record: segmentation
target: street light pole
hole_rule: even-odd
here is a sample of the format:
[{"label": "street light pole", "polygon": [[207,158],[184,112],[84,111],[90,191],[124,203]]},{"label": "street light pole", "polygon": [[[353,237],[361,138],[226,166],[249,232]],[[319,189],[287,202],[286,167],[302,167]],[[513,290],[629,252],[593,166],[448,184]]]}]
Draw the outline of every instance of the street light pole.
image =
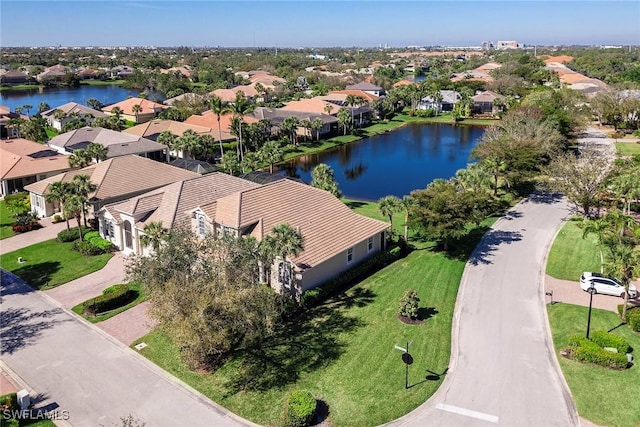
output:
[{"label": "street light pole", "polygon": [[590,300],[588,316],[588,321],[587,325],[586,338],[589,339],[590,333],[591,314],[592,310],[592,304],[593,296],[596,291],[595,287],[593,282],[591,282],[590,287],[586,290],[589,292],[590,296]]}]

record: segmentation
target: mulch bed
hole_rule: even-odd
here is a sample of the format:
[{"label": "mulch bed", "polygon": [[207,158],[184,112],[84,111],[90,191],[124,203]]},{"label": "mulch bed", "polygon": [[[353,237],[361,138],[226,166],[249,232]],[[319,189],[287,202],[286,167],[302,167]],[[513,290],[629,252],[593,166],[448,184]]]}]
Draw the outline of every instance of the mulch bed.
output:
[{"label": "mulch bed", "polygon": [[405,324],[412,325],[419,325],[424,323],[424,321],[419,319],[413,319],[396,314],[397,319],[403,323]]}]

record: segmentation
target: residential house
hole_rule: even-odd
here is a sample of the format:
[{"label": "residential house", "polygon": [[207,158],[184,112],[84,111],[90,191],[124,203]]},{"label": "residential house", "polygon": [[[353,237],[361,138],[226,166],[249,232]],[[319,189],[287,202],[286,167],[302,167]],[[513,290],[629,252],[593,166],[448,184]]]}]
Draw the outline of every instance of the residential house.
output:
[{"label": "residential house", "polygon": [[[108,115],[98,110],[74,102],[70,102],[43,112],[42,111],[41,116],[46,119],[49,124],[50,125],[59,131],[61,131],[66,124],[76,118],[83,118],[87,125],[91,125],[96,118],[106,118]],[[56,117],[58,109],[64,113],[64,117]]]},{"label": "residential house", "polygon": [[25,118],[26,120],[27,117],[15,112],[12,112],[9,107],[5,106],[0,106],[0,139],[12,138],[16,138],[20,137],[20,133],[18,128],[10,125],[10,120],[12,119]]},{"label": "residential house", "polygon": [[345,90],[360,90],[369,93],[378,97],[384,95],[384,89],[381,87],[371,83],[367,82],[361,82],[356,84],[346,86]]},{"label": "residential house", "polygon": [[76,150],[86,150],[91,143],[99,144],[107,147],[107,158],[117,157],[131,154],[135,154],[155,160],[160,161],[169,161],[168,147],[158,143],[149,139],[130,134],[97,127],[84,127],[79,129],[73,130],[56,136],[49,141],[47,145],[53,149],[63,154],[71,154]]},{"label": "residential house", "polygon": [[[121,111],[121,117],[126,120],[132,121],[137,124],[144,123],[153,119],[156,118],[159,113],[170,107],[165,105],[140,98],[129,98],[125,100],[102,108],[102,111],[111,115],[114,115],[113,111],[117,106]],[[134,110],[139,107],[139,112]]]},{"label": "residential house", "polygon": [[242,85],[227,89],[217,89],[209,93],[210,96],[215,96],[221,99],[222,101],[231,103],[235,102],[238,92],[240,92],[247,98],[251,99],[255,99],[258,95],[258,91],[253,86],[249,85]]},{"label": "residential house", "polygon": [[119,202],[177,181],[193,178],[200,175],[192,172],[135,155],[126,155],[128,156],[117,157],[80,169],[72,170],[46,178],[25,187],[30,194],[31,205],[35,214],[40,218],[49,217],[60,211],[60,204],[47,202],[46,197],[52,184],[56,182],[72,182],[74,177],[80,175],[88,175],[91,183],[96,186],[96,190],[89,194],[90,214],[97,212],[106,204]]},{"label": "residential house", "polygon": [[135,70],[131,67],[124,65],[120,65],[122,66],[117,66],[112,68],[110,71],[110,77],[113,78],[117,78],[122,79],[131,76],[135,73]]},{"label": "residential house", "polygon": [[[199,115],[193,115],[185,120],[184,124],[194,125],[211,128],[213,132],[212,135],[216,141],[232,141],[236,139],[231,130],[231,127],[234,115],[229,112],[220,116],[220,130],[218,127],[218,115],[209,110]],[[251,115],[246,115],[241,118],[245,123],[249,124],[258,122],[258,119]]]},{"label": "residential house", "polygon": [[19,138],[0,141],[0,187],[2,196],[23,190],[25,186],[70,169],[68,158],[35,142]]},{"label": "residential house", "polygon": [[[296,257],[277,258],[265,279],[276,291],[299,297],[303,291],[316,287],[356,265],[384,248],[387,223],[356,214],[330,193],[287,178],[263,185],[219,173],[215,173],[198,178],[170,185],[118,204],[105,206],[99,213],[101,234],[113,242],[126,253],[146,254],[152,250],[139,244],[145,225],[153,221],[160,221],[169,229],[179,222],[190,226],[196,236],[231,234],[238,236],[253,236],[259,241],[271,233],[275,225],[286,223],[298,230],[304,237],[304,250]],[[103,231],[113,229],[113,233],[105,235]]]},{"label": "residential house", "polygon": [[191,79],[192,72],[192,68],[188,65],[184,65],[182,66],[176,67],[172,67],[168,69],[162,69],[159,71],[163,74],[171,74],[171,75],[183,77],[187,79]]},{"label": "residential house", "polygon": [[67,73],[56,69],[52,69],[50,70],[44,71],[36,76],[36,78],[40,83],[45,84],[54,84],[59,83],[63,81]]},{"label": "residential house", "polygon": [[27,74],[19,71],[8,71],[0,76],[0,84],[5,85],[17,85],[24,84],[28,83],[31,79]]},{"label": "residential house", "polygon": [[454,74],[450,79],[453,82],[461,81],[465,80],[472,81],[478,81],[487,83],[489,82],[493,82],[493,77],[491,77],[487,71],[481,71],[477,69],[469,70]]},{"label": "residential house", "polygon": [[503,108],[496,104],[496,100],[505,101],[505,97],[501,95],[491,91],[485,91],[479,93],[472,97],[473,103],[474,103],[473,108],[474,113],[479,114],[490,114],[494,115],[503,110]]},{"label": "residential house", "polygon": [[185,102],[191,104],[191,105],[197,102],[203,102],[205,97],[201,95],[193,93],[185,93],[175,97],[167,99],[163,101],[164,105],[173,106],[175,102]]},{"label": "residential house", "polygon": [[440,90],[441,100],[437,100],[430,96],[421,99],[418,105],[418,109],[432,109],[439,113],[445,111],[452,111],[454,107],[461,99],[461,95],[459,92],[451,90]]},{"label": "residential house", "polygon": [[96,69],[90,68],[87,68],[80,70],[75,74],[82,80],[98,80],[103,79],[105,75],[104,71]]},{"label": "residential house", "polygon": [[[337,131],[338,121],[336,117],[326,114],[318,114],[307,112],[278,109],[274,109],[265,107],[257,107],[252,113],[255,118],[260,120],[265,119],[269,120],[272,126],[273,133],[279,133],[279,128],[286,118],[291,117],[296,117],[299,121],[307,120],[312,121],[319,118],[324,125],[318,131],[320,136],[326,135]],[[297,131],[297,135],[307,137],[314,138],[318,135],[313,131],[302,127],[298,127]]]},{"label": "residential house", "polygon": [[176,136],[181,136],[185,131],[190,130],[199,135],[210,135],[215,138],[216,132],[210,127],[201,126],[185,122],[180,122],[172,120],[165,120],[158,119],[143,123],[124,130],[121,132],[156,141],[159,136],[162,132],[167,131]]}]

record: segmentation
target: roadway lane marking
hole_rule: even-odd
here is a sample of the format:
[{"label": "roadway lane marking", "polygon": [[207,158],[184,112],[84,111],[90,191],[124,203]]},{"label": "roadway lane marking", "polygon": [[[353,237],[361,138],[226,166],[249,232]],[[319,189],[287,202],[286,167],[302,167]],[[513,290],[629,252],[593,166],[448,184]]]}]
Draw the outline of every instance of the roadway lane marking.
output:
[{"label": "roadway lane marking", "polygon": [[499,418],[500,417],[484,413],[466,409],[451,405],[441,403],[437,403],[435,407],[441,410],[458,414],[482,420],[494,423],[498,423]]}]

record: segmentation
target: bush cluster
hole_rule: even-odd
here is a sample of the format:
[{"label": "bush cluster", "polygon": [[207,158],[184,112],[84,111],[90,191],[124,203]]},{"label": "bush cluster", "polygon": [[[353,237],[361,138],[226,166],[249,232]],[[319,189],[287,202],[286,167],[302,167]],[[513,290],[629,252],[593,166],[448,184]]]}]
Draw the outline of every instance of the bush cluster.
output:
[{"label": "bush cluster", "polygon": [[434,109],[430,108],[428,109],[420,109],[415,112],[415,115],[418,117],[424,118],[429,117],[434,117],[436,116],[436,112]]},{"label": "bush cluster", "polygon": [[389,251],[380,252],[369,258],[333,279],[316,288],[304,291],[301,296],[300,302],[302,306],[308,308],[314,306],[332,296],[336,295],[364,277],[405,256],[405,253],[398,246]]},{"label": "bush cluster", "polygon": [[30,212],[22,213],[14,215],[15,221],[12,225],[12,230],[15,232],[27,232],[41,227],[36,216]]},{"label": "bush cluster", "polygon": [[[636,306],[628,305],[625,318],[623,319],[629,326],[634,332],[640,332],[640,307]],[[623,303],[617,306],[620,317],[622,316]]]},{"label": "bush cluster", "polygon": [[57,214],[55,214],[52,219],[53,223],[58,223],[64,221],[64,220],[61,215]]},{"label": "bush cluster", "polygon": [[597,344],[601,347],[607,347],[616,348],[618,352],[624,354],[628,353],[632,351],[632,349],[628,342],[623,338],[617,335],[603,331],[595,331],[591,336],[591,340]]},{"label": "bush cluster", "polygon": [[[60,242],[72,242],[78,240],[80,236],[77,227],[75,227],[68,230],[64,230],[58,233],[57,238]],[[91,231],[91,229],[86,227],[82,227],[83,235]]]},{"label": "bush cluster", "polygon": [[580,335],[576,335],[569,338],[569,346],[570,358],[584,363],[591,363],[608,368],[615,369],[626,369],[629,364],[626,353],[617,353],[606,350],[597,343]]},{"label": "bush cluster", "polygon": [[308,426],[313,422],[316,411],[316,400],[310,392],[296,390],[291,393],[288,399],[286,409],[286,416],[285,425],[288,427],[303,427]]},{"label": "bush cluster", "polygon": [[127,284],[119,284],[110,287],[104,290],[102,295],[93,298],[85,302],[83,312],[94,315],[106,312],[123,306],[129,303],[133,299],[134,293]]},{"label": "bush cluster", "polygon": [[109,241],[101,237],[97,231],[92,231],[84,235],[82,240],[75,240],[73,244],[73,249],[81,253],[86,256],[91,256],[110,252],[113,248],[113,244]]}]

